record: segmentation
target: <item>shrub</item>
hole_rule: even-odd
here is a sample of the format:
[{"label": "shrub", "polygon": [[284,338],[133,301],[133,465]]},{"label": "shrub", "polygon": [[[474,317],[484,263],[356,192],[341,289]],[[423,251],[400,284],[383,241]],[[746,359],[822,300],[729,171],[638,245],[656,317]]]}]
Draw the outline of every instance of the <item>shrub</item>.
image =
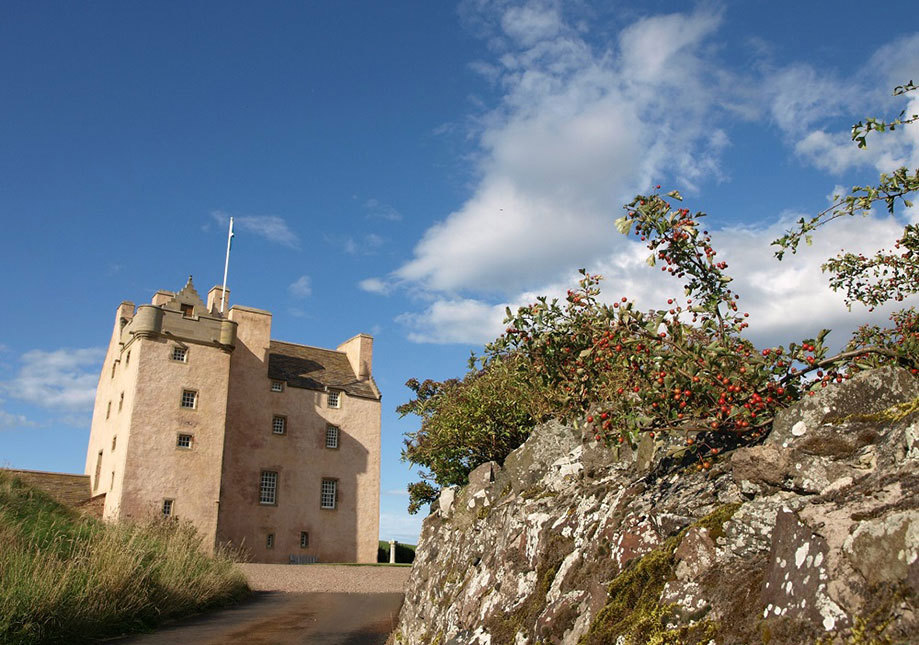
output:
[{"label": "shrub", "polygon": [[520,357],[508,355],[494,358],[479,369],[471,371],[461,380],[452,379],[442,382],[409,380],[406,384],[415,394],[416,398],[396,408],[400,415],[415,414],[422,419],[420,430],[406,435],[402,458],[422,467],[422,480],[409,485],[410,500],[409,513],[415,513],[424,504],[437,498],[439,487],[464,484],[470,471],[480,464],[491,460],[502,462],[506,455],[524,441],[539,415],[539,406],[534,400],[534,389],[521,377],[525,372],[519,368]]}]

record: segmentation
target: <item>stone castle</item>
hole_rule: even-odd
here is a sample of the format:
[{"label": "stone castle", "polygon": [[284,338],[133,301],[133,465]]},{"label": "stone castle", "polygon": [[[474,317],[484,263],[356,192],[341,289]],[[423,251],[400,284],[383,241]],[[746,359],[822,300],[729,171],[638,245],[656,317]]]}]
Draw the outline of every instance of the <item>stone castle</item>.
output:
[{"label": "stone castle", "polygon": [[331,350],[271,339],[271,313],[239,305],[222,307],[229,292],[214,286],[204,303],[190,279],[180,292],[157,291],[150,304],[121,303],[116,312],[114,328],[98,385],[85,467],[94,497],[104,496],[103,516],[108,519],[166,516],[191,520],[202,535],[206,547],[228,542],[245,548],[255,562],[375,562],[378,548],[381,396],[372,377],[372,337],[361,333]]}]

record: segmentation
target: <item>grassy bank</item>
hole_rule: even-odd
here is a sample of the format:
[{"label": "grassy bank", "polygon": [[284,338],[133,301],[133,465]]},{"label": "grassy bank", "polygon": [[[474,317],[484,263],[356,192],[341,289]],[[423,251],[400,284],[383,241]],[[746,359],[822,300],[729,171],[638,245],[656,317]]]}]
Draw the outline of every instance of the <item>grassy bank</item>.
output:
[{"label": "grassy bank", "polygon": [[7,474],[0,472],[0,642],[18,645],[36,643],[76,643],[107,636],[146,629],[167,618],[188,614],[237,599],[249,592],[244,578],[224,553],[211,558],[198,550],[199,539],[191,526],[170,520],[143,526],[123,524],[109,525],[80,515]]}]

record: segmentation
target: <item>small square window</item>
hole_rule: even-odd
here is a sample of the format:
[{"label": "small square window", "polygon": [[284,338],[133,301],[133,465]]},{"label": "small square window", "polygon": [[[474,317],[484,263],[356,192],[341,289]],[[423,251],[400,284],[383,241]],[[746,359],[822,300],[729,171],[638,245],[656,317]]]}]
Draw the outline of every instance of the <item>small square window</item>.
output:
[{"label": "small square window", "polygon": [[197,406],[197,392],[192,390],[183,390],[181,401],[181,408],[195,409]]},{"label": "small square window", "polygon": [[177,346],[173,348],[171,357],[173,361],[182,362],[186,362],[187,358],[187,349],[185,348]]},{"label": "small square window", "polygon": [[190,449],[192,446],[193,439],[193,435],[189,434],[178,434],[176,446],[177,448]]},{"label": "small square window", "polygon": [[164,499],[162,506],[162,513],[163,517],[171,517],[173,514],[174,500],[170,499]]},{"label": "small square window", "polygon": [[262,471],[260,479],[259,498],[259,503],[272,505],[276,504],[276,500],[278,473],[274,471]]},{"label": "small square window", "polygon": [[300,548],[309,548],[309,533],[306,531],[300,531]]},{"label": "small square window", "polygon": [[337,480],[331,479],[323,479],[321,485],[321,509],[336,509],[337,493]]},{"label": "small square window", "polygon": [[194,306],[190,304],[181,304],[180,307],[182,313],[184,317],[193,317],[194,313]]},{"label": "small square window", "polygon": [[340,431],[339,427],[332,425],[328,425],[326,430],[325,443],[325,447],[331,449],[337,449],[339,446],[339,439]]},{"label": "small square window", "polygon": [[271,550],[274,546],[274,537],[275,537],[273,533],[268,533],[266,536],[266,548]]},{"label": "small square window", "polygon": [[272,422],[272,430],[273,434],[282,435],[286,433],[286,417],[280,416],[274,416]]},{"label": "small square window", "polygon": [[272,392],[283,392],[284,388],[284,381],[272,381],[271,384],[271,388],[270,388]]},{"label": "small square window", "polygon": [[329,391],[327,397],[327,403],[329,408],[340,408],[340,393],[337,391]]}]

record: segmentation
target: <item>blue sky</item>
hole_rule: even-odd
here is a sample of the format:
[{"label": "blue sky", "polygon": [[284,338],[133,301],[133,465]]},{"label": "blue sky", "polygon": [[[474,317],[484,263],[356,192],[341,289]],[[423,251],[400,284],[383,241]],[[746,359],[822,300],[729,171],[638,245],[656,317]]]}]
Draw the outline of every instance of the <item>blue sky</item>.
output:
[{"label": "blue sky", "polygon": [[227,216],[238,222],[229,280],[233,302],[271,310],[276,339],[331,347],[360,331],[375,335],[374,373],[383,393],[382,537],[414,542],[421,518],[407,516],[405,486],[413,475],[399,459],[402,434],[417,425],[393,412],[409,395],[406,379],[460,376],[469,352],[500,332],[503,308],[566,291],[581,265],[604,275],[607,296],[631,295],[650,308],[681,291],[644,265],[645,251],[615,233],[612,222],[628,197],[657,183],[683,191],[689,208],[704,210],[751,315],[751,334],[762,344],[799,339],[828,325],[839,344],[856,324],[884,317],[843,306],[841,296],[827,290],[818,264],[841,247],[870,249],[891,242],[904,221],[919,219],[917,211],[841,223],[823,231],[812,248],[778,265],[767,247],[789,221],[824,208],[835,187],[864,183],[899,165],[919,166],[919,135],[915,130],[875,139],[864,152],[848,143],[848,126],[866,114],[895,114],[908,105],[889,96],[893,86],[919,76],[919,39],[912,2],[884,2],[884,11],[864,11],[861,3],[479,2],[210,3],[4,2],[0,10],[0,297],[0,466],[82,472],[94,388],[119,301],[147,302],[156,289],[178,290],[192,273],[202,293],[221,280]]}]

